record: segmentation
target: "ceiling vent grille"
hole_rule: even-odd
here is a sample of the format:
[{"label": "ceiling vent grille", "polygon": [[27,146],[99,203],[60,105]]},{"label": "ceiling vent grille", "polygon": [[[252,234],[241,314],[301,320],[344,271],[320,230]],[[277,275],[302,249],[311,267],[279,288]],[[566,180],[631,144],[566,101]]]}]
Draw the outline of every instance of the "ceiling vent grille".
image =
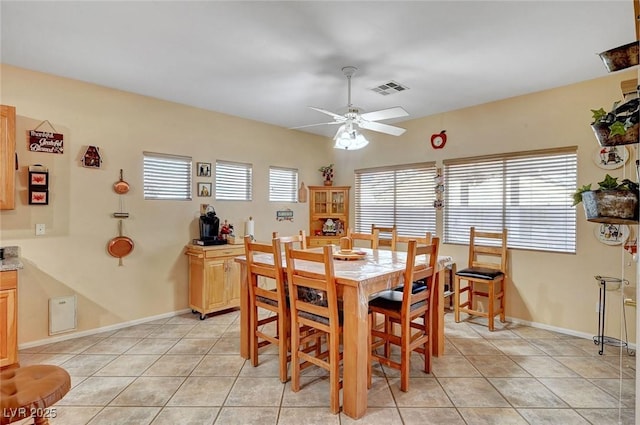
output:
[{"label": "ceiling vent grille", "polygon": [[371,89],[373,91],[381,95],[385,96],[404,91],[409,89],[408,87],[396,82],[392,80],[388,82],[375,87]]}]

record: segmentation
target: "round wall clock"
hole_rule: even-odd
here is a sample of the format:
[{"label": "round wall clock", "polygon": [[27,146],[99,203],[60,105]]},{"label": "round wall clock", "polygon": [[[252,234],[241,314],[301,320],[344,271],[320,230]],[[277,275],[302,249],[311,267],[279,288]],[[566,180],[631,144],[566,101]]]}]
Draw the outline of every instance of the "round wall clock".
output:
[{"label": "round wall clock", "polygon": [[447,139],[447,137],[445,133],[445,130],[444,130],[437,134],[433,134],[431,137],[431,144],[434,149],[440,149],[444,147],[446,143]]}]

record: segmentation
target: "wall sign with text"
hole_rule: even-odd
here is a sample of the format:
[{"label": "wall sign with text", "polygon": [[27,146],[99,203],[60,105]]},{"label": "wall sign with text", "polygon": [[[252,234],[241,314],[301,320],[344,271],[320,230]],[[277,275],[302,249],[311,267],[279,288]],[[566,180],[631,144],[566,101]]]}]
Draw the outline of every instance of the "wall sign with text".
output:
[{"label": "wall sign with text", "polygon": [[63,146],[63,134],[51,132],[34,130],[28,130],[28,145],[29,151],[36,152],[42,152],[59,154],[63,154],[64,147]]}]

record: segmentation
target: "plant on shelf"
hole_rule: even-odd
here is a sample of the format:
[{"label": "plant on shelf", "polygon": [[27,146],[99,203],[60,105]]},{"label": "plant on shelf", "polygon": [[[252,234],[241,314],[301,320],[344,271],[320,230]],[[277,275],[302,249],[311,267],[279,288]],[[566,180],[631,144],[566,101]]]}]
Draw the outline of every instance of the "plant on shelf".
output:
[{"label": "plant on shelf", "polygon": [[334,176],[334,172],[333,168],[334,164],[329,164],[331,165],[319,167],[319,171],[323,174],[324,185],[328,186],[332,186]]},{"label": "plant on shelf", "polygon": [[639,133],[639,114],[640,98],[634,98],[622,104],[619,101],[614,103],[610,112],[606,112],[603,108],[597,109],[591,109],[593,121],[591,124],[592,129],[601,146],[608,146],[638,143]]},{"label": "plant on shelf", "polygon": [[598,189],[593,189],[591,184],[580,186],[573,195],[573,205],[576,206],[582,202],[584,206],[586,216],[588,221],[603,223],[634,223],[638,221],[639,214],[638,207],[638,195],[639,184],[626,178],[619,183],[617,178],[606,174],[603,181],[598,182]]}]

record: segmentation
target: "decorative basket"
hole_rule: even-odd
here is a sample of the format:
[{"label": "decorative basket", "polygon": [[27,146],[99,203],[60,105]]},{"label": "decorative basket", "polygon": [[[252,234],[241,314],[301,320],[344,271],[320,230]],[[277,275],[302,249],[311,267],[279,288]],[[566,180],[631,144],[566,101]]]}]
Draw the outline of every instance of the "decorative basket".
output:
[{"label": "decorative basket", "polygon": [[615,224],[638,224],[639,212],[638,194],[636,191],[612,189],[610,190],[599,190],[583,192],[582,199],[587,220],[591,222]]},{"label": "decorative basket", "polygon": [[601,147],[639,143],[640,132],[638,123],[635,124],[628,129],[624,135],[617,135],[611,136],[610,133],[609,124],[605,123],[593,123],[591,127]]},{"label": "decorative basket", "polygon": [[636,41],[631,43],[602,52],[599,55],[608,71],[609,72],[613,72],[637,65],[639,64],[639,43]]}]

